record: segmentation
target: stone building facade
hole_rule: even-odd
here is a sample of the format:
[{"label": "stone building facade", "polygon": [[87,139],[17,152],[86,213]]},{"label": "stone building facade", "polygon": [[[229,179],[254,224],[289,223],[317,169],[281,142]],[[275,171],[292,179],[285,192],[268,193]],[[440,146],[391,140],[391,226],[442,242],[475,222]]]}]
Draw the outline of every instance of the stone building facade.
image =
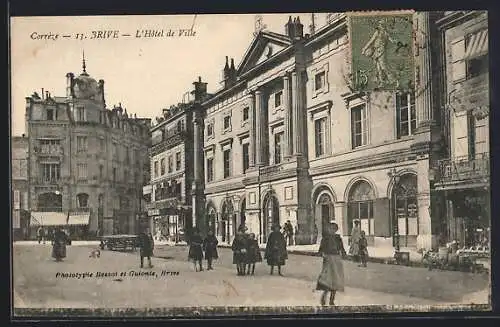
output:
[{"label": "stone building facade", "polygon": [[443,67],[445,79],[441,91],[443,104],[446,109],[444,119],[446,123],[448,139],[447,157],[439,162],[439,177],[435,184],[437,192],[442,193],[446,200],[446,229],[443,236],[447,242],[455,240],[464,246],[489,245],[491,221],[490,203],[489,134],[489,116],[490,106],[489,85],[488,20],[487,13],[480,11],[460,11],[458,12],[448,12],[437,22],[441,32],[442,44],[442,51],[445,62]]},{"label": "stone building facade", "polygon": [[203,141],[201,111],[201,102],[207,98],[207,84],[199,80],[193,83],[195,89],[190,92],[187,101],[162,110],[162,116],[157,118],[150,130],[152,141],[150,152],[151,182],[144,192],[151,200],[147,205],[148,215],[151,219],[153,234],[164,237],[175,242],[184,240],[192,227],[196,226],[199,214],[198,208],[203,209],[204,200],[202,170],[194,168],[202,165],[195,165],[201,160],[201,145]]},{"label": "stone building facade", "polygon": [[28,194],[29,190],[28,181],[28,138],[24,135],[20,136],[13,136],[11,139],[11,161],[12,173],[11,188],[12,192],[11,197],[12,219],[11,221],[12,225],[13,239],[17,240],[29,238],[29,211]]},{"label": "stone building facade", "polygon": [[429,248],[435,246],[442,227],[441,216],[443,201],[432,193],[435,165],[441,157],[443,128],[440,117],[441,110],[432,86],[440,84],[440,76],[431,72],[440,65],[440,57],[434,54],[440,45],[435,22],[440,14],[428,13],[414,13],[413,24],[418,27],[419,38],[415,38],[415,86],[408,92],[375,91],[368,93],[353,92],[348,80],[350,55],[347,14],[330,15],[327,26],[305,35],[299,17],[287,21],[284,34],[262,31],[257,34],[238,67],[226,58],[223,87],[204,103],[204,156],[206,228],[214,230],[220,241],[230,243],[239,224],[244,224],[264,243],[273,224],[283,225],[288,219],[296,230],[296,244],[310,244],[320,242],[324,223],[335,219],[343,236],[349,236],[354,220],[359,220],[370,244],[376,246]]},{"label": "stone building facade", "polygon": [[129,115],[120,105],[107,110],[104,94],[104,80],[94,80],[87,72],[84,59],[82,72],[78,77],[69,72],[66,77],[66,95],[61,97],[53,96],[48,92],[43,91],[41,96],[36,93],[26,99],[26,128],[29,145],[29,177],[30,185],[29,200],[31,211],[31,226],[47,226],[64,225],[70,228],[74,237],[87,237],[91,235],[120,233],[124,234],[136,232],[138,216],[142,208],[143,170],[148,163],[146,158],[150,139],[148,131],[150,120]]}]

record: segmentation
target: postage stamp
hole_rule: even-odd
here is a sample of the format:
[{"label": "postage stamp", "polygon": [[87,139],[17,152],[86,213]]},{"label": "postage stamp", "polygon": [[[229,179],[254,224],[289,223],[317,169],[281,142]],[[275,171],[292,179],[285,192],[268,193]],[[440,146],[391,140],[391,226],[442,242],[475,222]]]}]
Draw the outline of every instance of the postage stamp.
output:
[{"label": "postage stamp", "polygon": [[377,12],[368,12],[366,13],[357,13],[349,15],[349,22],[351,50],[351,69],[353,87],[360,91],[389,90],[408,89],[413,85],[414,75],[414,69],[412,33],[412,12],[393,12],[389,13]]}]

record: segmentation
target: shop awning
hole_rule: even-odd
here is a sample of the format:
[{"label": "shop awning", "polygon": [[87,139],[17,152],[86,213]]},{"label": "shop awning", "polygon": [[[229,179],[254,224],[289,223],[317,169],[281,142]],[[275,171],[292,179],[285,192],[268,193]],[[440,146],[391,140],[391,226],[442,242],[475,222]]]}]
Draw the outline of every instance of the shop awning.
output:
[{"label": "shop awning", "polygon": [[464,56],[466,60],[481,56],[488,52],[488,30],[483,30],[470,36],[470,40],[469,42]]},{"label": "shop awning", "polygon": [[67,213],[59,212],[31,212],[31,216],[30,223],[31,226],[52,226],[67,225]]},{"label": "shop awning", "polygon": [[70,213],[69,216],[68,221],[68,225],[87,225],[89,224],[90,214],[89,212],[84,212],[86,213]]}]

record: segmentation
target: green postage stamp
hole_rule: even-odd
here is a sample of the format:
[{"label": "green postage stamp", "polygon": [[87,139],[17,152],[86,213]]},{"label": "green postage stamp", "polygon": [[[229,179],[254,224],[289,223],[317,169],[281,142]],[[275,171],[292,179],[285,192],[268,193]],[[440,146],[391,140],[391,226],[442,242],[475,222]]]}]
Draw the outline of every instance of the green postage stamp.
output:
[{"label": "green postage stamp", "polygon": [[351,55],[351,75],[353,88],[359,91],[390,90],[409,89],[413,87],[414,73],[413,36],[412,12],[369,12],[365,13],[353,13],[349,15],[349,20]]}]

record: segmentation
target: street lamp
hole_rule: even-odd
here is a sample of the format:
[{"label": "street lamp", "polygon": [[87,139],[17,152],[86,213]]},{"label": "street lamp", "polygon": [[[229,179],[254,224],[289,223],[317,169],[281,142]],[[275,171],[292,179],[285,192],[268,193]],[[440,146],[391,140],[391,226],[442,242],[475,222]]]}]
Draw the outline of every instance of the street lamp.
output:
[{"label": "street lamp", "polygon": [[387,173],[390,178],[393,178],[394,182],[393,191],[392,190],[393,195],[394,199],[394,207],[393,232],[395,251],[398,252],[400,251],[400,239],[397,212],[397,208],[396,206],[397,204],[395,200],[397,198],[394,196],[395,192],[395,189],[399,186],[400,178],[395,168],[393,168]]}]

